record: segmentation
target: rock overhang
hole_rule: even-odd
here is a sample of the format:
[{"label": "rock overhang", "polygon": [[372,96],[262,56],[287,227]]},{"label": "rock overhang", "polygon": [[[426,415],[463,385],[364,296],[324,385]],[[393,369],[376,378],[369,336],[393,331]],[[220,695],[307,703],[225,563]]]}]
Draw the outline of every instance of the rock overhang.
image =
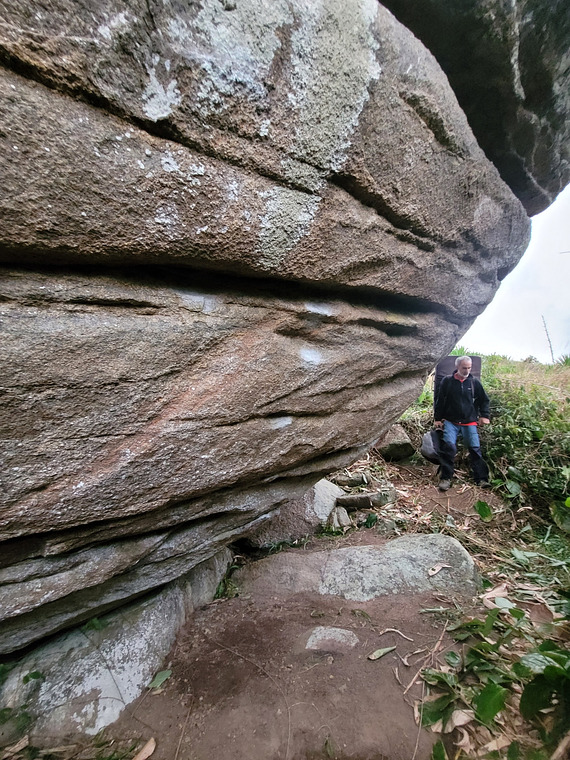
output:
[{"label": "rock overhang", "polygon": [[254,0],[226,5],[210,0],[182,9],[166,3],[134,6],[112,0],[88,9],[58,0],[34,15],[11,3],[12,25],[0,29],[4,68],[0,75],[4,130],[0,140],[7,177],[1,201],[5,221],[0,238],[4,378],[3,445],[8,477],[0,513],[8,591],[19,591],[22,606],[12,609],[1,651],[10,651],[162,585],[255,526],[275,509],[298,497],[322,475],[353,460],[387,428],[418,393],[426,371],[459,339],[526,247],[530,226],[524,210],[480,150],[445,78],[431,54],[381,6],[372,1],[271,3],[261,20]]}]

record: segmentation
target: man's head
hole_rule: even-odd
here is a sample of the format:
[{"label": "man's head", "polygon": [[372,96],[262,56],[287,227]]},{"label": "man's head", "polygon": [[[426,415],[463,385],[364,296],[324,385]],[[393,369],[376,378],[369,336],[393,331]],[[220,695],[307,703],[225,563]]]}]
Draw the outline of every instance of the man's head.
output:
[{"label": "man's head", "polygon": [[464,378],[468,377],[470,373],[472,366],[472,359],[468,356],[459,356],[455,361],[456,370],[458,375]]}]

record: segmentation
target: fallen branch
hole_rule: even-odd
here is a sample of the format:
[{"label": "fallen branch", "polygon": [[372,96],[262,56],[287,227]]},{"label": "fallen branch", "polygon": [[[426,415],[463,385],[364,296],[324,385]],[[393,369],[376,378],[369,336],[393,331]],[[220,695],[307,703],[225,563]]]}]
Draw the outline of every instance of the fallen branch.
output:
[{"label": "fallen branch", "polygon": [[426,663],[430,658],[432,659],[439,649],[444,636],[446,632],[448,623],[446,622],[439,638],[434,647],[426,656],[422,661],[422,664],[402,694],[405,696],[412,686],[413,686],[424,667]]}]

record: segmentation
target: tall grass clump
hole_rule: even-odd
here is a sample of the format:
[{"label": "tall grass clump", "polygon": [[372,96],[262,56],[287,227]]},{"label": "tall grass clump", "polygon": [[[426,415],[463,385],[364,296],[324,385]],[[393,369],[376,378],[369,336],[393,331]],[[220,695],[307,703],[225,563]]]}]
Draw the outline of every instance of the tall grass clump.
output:
[{"label": "tall grass clump", "polygon": [[569,396],[570,370],[562,366],[554,367],[533,362],[516,362],[501,356],[483,356],[482,380],[491,399],[492,427],[484,435],[486,456],[495,478],[495,483],[506,496],[517,501],[530,504],[539,512],[546,512],[553,503],[564,503],[569,496],[570,476],[570,400]]}]

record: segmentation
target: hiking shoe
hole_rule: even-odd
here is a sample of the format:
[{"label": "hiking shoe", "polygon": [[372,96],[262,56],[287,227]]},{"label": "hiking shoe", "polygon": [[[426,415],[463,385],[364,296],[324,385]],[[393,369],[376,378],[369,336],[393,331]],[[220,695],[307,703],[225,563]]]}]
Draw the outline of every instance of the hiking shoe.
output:
[{"label": "hiking shoe", "polygon": [[438,485],[439,490],[443,492],[448,490],[451,486],[451,481],[449,480],[441,479],[439,483],[439,487]]},{"label": "hiking shoe", "polygon": [[489,489],[492,487],[490,483],[488,481],[484,480],[477,482],[476,485],[484,489]]}]

